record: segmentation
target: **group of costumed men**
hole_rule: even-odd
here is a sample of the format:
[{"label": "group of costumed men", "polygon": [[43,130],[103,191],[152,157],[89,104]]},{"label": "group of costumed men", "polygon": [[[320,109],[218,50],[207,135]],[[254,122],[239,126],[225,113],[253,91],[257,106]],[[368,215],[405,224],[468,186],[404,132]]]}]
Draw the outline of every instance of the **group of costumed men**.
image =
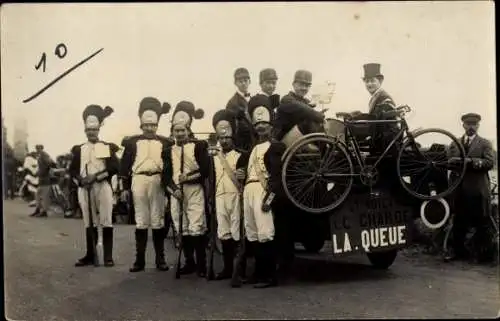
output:
[{"label": "group of costumed men", "polygon": [[[233,75],[237,91],[222,110],[215,112],[212,123],[218,139],[218,145],[210,145],[204,140],[196,140],[191,129],[193,120],[203,118],[204,112],[189,101],[180,101],[173,110],[171,132],[173,139],[156,134],[160,117],[170,112],[171,106],[152,97],[146,97],[140,102],[138,113],[142,134],[127,137],[122,141],[123,155],[120,162],[116,156],[119,146],[98,139],[98,133],[104,119],[112,113],[114,109],[91,105],[82,112],[88,142],[73,147],[70,174],[79,187],[78,198],[82,211],[86,233],[86,255],[74,264],[80,266],[96,264],[97,225],[102,225],[104,266],[113,266],[113,242],[111,177],[118,174],[123,199],[133,198],[136,226],[135,234],[136,257],[129,272],[136,272],[145,270],[145,257],[149,227],[152,231],[156,269],[167,272],[164,244],[166,233],[164,215],[165,202],[169,201],[174,227],[182,236],[181,242],[185,260],[179,274],[197,273],[198,277],[205,277],[207,272],[206,258],[208,197],[214,198],[217,223],[217,235],[222,243],[224,268],[215,278],[219,280],[230,279],[237,267],[240,279],[260,289],[277,285],[277,266],[286,275],[291,265],[294,249],[288,217],[292,206],[284,194],[281,184],[281,158],[286,149],[287,141],[292,141],[302,135],[321,130],[325,117],[306,97],[312,83],[312,73],[305,70],[299,70],[294,74],[293,90],[281,98],[275,92],[278,78],[275,69],[263,69],[259,75],[261,92],[253,96],[249,95],[250,75],[246,68],[238,68]],[[380,88],[383,78],[378,64],[367,64],[365,68],[365,83],[372,96],[370,112],[393,105],[392,99]],[[244,244],[247,253],[255,257],[255,270],[246,278],[246,259],[240,260],[238,267],[233,262],[239,247]]]}]

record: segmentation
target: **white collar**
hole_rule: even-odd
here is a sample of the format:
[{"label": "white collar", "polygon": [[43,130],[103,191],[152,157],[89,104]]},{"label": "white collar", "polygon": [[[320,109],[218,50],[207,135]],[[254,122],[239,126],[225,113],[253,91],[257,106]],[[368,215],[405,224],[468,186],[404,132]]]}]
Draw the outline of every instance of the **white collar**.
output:
[{"label": "white collar", "polygon": [[382,87],[380,87],[371,95],[374,96],[379,93],[379,92],[383,90]]},{"label": "white collar", "polygon": [[258,94],[263,95],[269,97],[271,96],[266,93],[262,91],[259,91]]},{"label": "white collar", "polygon": [[467,136],[465,133],[464,136],[464,141],[467,140],[468,137],[469,141],[470,142],[475,139],[475,138],[477,135],[478,134],[471,135],[473,136]]},{"label": "white collar", "polygon": [[245,94],[240,91],[237,89],[237,93],[242,97],[247,100],[251,98],[251,94],[250,93],[246,93],[250,95],[249,97],[245,97]]}]

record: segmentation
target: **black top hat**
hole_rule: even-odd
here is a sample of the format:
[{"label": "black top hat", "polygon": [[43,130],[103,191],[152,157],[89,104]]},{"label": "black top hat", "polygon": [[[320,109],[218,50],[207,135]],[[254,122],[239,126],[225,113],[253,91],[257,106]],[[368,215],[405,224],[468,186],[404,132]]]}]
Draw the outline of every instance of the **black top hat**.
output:
[{"label": "black top hat", "polygon": [[461,118],[462,122],[473,123],[477,123],[481,120],[481,116],[479,114],[475,113],[466,113],[468,114],[464,114]]},{"label": "black top hat", "polygon": [[377,63],[369,63],[364,65],[363,64],[364,71],[364,75],[363,79],[365,79],[379,77],[383,78],[384,76],[380,73],[381,65]]}]

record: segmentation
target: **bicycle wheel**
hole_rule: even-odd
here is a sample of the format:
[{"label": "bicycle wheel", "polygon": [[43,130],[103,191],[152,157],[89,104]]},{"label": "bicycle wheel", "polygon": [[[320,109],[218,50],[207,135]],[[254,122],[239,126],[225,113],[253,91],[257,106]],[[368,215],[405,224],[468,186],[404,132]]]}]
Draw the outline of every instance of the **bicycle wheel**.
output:
[{"label": "bicycle wheel", "polygon": [[352,161],[342,143],[331,137],[323,134],[310,137],[304,137],[292,145],[284,158],[282,172],[282,183],[285,193],[292,203],[300,209],[309,213],[318,214],[329,212],[341,204],[348,195],[352,186],[354,174]]},{"label": "bicycle wheel", "polygon": [[[443,198],[453,192],[461,182],[465,173],[466,168],[464,148],[457,138],[449,132],[441,129],[434,128],[420,131],[415,134],[408,137],[402,145],[399,151],[397,161],[397,172],[402,186],[410,195],[423,200],[433,200]],[[448,158],[447,151],[451,144],[455,144],[459,155],[456,162],[450,163]],[[428,134],[437,134],[438,138],[428,139],[422,139],[422,137]],[[417,147],[420,146],[425,146],[432,142],[431,148]],[[449,140],[448,144],[441,144],[444,139]],[[417,142],[417,138],[422,140],[422,143]]]}]

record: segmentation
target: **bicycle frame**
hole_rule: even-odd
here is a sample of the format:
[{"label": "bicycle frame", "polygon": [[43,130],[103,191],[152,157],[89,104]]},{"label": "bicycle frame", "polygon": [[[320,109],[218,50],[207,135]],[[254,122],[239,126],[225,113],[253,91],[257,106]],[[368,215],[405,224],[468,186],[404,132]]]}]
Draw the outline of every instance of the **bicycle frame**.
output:
[{"label": "bicycle frame", "polygon": [[[413,137],[412,133],[409,130],[406,120],[403,118],[400,119],[392,120],[354,120],[356,121],[346,120],[344,121],[346,130],[346,135],[345,139],[347,147],[352,147],[354,151],[354,155],[358,164],[361,168],[365,168],[366,166],[365,160],[362,157],[359,145],[356,139],[351,130],[351,125],[356,124],[400,124],[401,128],[399,131],[375,162],[373,165],[374,169],[387,154],[394,144],[406,133],[406,139],[412,139]],[[399,151],[400,146],[397,146]]]}]

